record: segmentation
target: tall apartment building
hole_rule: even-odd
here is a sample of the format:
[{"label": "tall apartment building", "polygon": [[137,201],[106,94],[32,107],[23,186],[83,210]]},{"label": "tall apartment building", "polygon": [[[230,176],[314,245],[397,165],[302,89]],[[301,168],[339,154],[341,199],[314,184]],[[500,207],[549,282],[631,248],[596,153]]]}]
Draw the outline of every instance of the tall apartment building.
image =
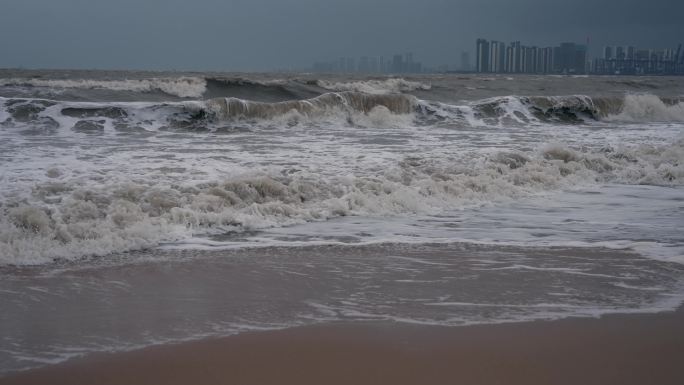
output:
[{"label": "tall apartment building", "polygon": [[680,43],[676,49],[638,49],[632,46],[605,46],[603,52],[603,56],[593,60],[593,73],[602,74],[643,75],[649,74],[666,75],[684,75],[684,52],[682,52],[682,46]]},{"label": "tall apartment building", "polygon": [[488,41],[484,39],[478,39],[476,43],[476,72],[489,72],[490,67],[489,62],[490,46]]},{"label": "tall apartment building", "polygon": [[[524,46],[518,40],[507,45],[502,42],[477,39],[477,61],[476,70],[480,72],[501,73],[552,73],[556,72],[585,73],[586,47],[567,42],[565,46],[554,48],[550,47]],[[564,54],[562,61],[555,60],[554,56]]]}]

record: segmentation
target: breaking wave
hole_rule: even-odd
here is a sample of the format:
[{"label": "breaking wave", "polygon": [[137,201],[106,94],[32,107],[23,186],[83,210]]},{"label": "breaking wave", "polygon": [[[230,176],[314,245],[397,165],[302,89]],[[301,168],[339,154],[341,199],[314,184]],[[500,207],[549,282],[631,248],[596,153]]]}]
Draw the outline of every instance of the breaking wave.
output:
[{"label": "breaking wave", "polygon": [[431,85],[419,82],[410,81],[400,78],[391,78],[382,80],[371,80],[352,82],[333,82],[321,80],[316,82],[319,86],[328,90],[337,91],[346,91],[361,92],[371,94],[377,94],[400,93],[409,92],[417,90],[431,90]]},{"label": "breaking wave", "polygon": [[166,94],[183,98],[201,98],[205,92],[207,84],[204,78],[188,77],[182,77],[178,78],[164,78],[113,80],[69,79],[68,80],[31,78],[29,79],[18,78],[6,79],[0,79],[0,86],[10,86],[41,87],[53,89],[103,89],[115,91],[128,91],[142,93],[160,91]]},{"label": "breaking wave", "polygon": [[230,123],[241,124],[247,122],[260,126],[289,126],[302,123],[331,122],[352,123],[365,121],[369,124],[384,125],[398,119],[405,122],[403,118],[413,113],[418,100],[409,95],[379,95],[346,92],[342,93],[328,93],[311,99],[272,103],[251,101],[235,98],[216,98],[205,101],[197,101],[158,103],[112,103],[64,102],[36,99],[0,99],[0,126],[26,130],[31,133],[62,129],[95,133],[106,129],[123,130],[143,129],[148,130],[186,129],[201,130],[220,128]]},{"label": "breaking wave", "polygon": [[413,112],[418,101],[410,96],[396,94],[390,95],[377,95],[349,92],[329,93],[308,100],[273,103],[252,102],[234,98],[228,98],[212,99],[206,103],[206,109],[202,111],[210,120],[227,121],[243,120],[258,121],[269,121],[285,117],[294,122],[307,121],[336,116],[348,121],[354,121],[354,116],[375,116],[383,114],[389,118],[393,115],[407,115]]},{"label": "breaking wave", "polygon": [[461,121],[473,126],[541,123],[546,122],[570,124],[581,123],[589,123],[594,121],[639,122],[684,122],[684,103],[678,98],[662,98],[652,95],[629,95],[622,97],[591,97],[582,95],[547,97],[530,97],[510,96],[493,98],[474,102],[467,105],[457,106],[436,102],[426,102],[422,104],[422,114],[433,123]]},{"label": "breaking wave", "polygon": [[[59,90],[101,90],[142,94],[160,92],[167,95],[182,98],[205,98],[230,97],[265,102],[276,102],[309,99],[330,91],[343,92],[350,91],[377,95],[395,93],[403,93],[418,90],[429,90],[431,85],[397,78],[351,82],[336,82],[321,80],[276,79],[266,80],[257,80],[239,77],[187,77],[180,77],[110,80],[102,79],[64,79],[16,78],[0,79],[0,87],[20,87],[30,90],[46,90],[56,95],[60,95]],[[82,94],[67,94],[80,100],[87,96]]]},{"label": "breaking wave", "polygon": [[563,145],[550,144],[529,152],[507,151],[479,155],[462,161],[407,156],[375,176],[329,176],[301,170],[276,169],[242,174],[230,178],[194,184],[161,184],[139,178],[114,182],[98,177],[85,184],[80,179],[58,178],[62,170],[50,169],[46,180],[34,184],[29,195],[4,201],[0,206],[0,264],[24,265],[50,263],[56,259],[69,260],[153,247],[161,243],[200,236],[294,224],[352,215],[386,216],[411,213],[429,214],[470,205],[521,197],[536,193],[587,184],[610,183],[684,185],[684,140],[667,146],[639,146],[585,151]]},{"label": "breaking wave", "polygon": [[330,124],[391,126],[397,122],[419,126],[442,125],[458,127],[500,126],[538,124],[590,124],[597,121],[638,122],[684,122],[684,104],[681,100],[661,98],[653,95],[627,95],[623,97],[592,97],[584,96],[532,97],[511,96],[492,98],[459,105],[421,100],[407,94],[372,94],[348,91],[326,93],[310,99],[275,102],[264,102],[233,98],[215,98],[203,101],[186,101],[159,103],[147,102],[67,102],[38,99],[0,98],[0,126],[18,129],[27,128],[29,132],[63,129],[71,129],[75,131],[96,132],[107,129],[126,130],[136,129],[153,130],[180,129],[209,130],[247,123],[255,126],[282,127],[304,124]]},{"label": "breaking wave", "polygon": [[662,99],[654,95],[648,94],[627,94],[624,99],[620,110],[615,114],[608,116],[608,120],[632,122],[684,122],[684,103],[677,99]]}]

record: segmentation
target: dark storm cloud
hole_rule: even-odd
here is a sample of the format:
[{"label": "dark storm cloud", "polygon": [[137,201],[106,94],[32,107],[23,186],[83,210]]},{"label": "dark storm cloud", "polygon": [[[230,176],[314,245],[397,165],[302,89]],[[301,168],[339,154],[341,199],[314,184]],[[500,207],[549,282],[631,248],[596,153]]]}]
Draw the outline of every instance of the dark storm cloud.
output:
[{"label": "dark storm cloud", "polygon": [[308,66],[313,60],[332,59],[341,56],[380,55],[411,51],[429,64],[455,63],[460,50],[472,51],[475,38],[482,37],[506,41],[519,40],[532,44],[549,45],[564,41],[582,42],[590,36],[594,51],[604,44],[633,44],[644,47],[671,47],[684,40],[684,2],[668,0],[636,1],[482,0],[449,1],[445,0],[199,0],[191,1],[169,0],[0,0],[0,67],[120,68],[258,70]]}]

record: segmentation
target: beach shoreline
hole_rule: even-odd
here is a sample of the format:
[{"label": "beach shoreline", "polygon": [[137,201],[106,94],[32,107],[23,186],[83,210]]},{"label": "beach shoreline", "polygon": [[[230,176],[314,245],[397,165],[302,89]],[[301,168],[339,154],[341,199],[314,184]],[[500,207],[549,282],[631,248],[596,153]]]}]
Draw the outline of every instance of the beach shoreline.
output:
[{"label": "beach shoreline", "polygon": [[680,364],[684,353],[684,308],[676,311],[651,314],[617,314],[594,318],[568,318],[560,320],[448,327],[379,322],[338,322],[271,331],[247,332],[231,336],[170,345],[155,346],[129,352],[96,354],[51,366],[10,374],[0,379],[0,384],[151,384],[350,384],[433,384],[444,383],[489,384],[680,384],[684,379],[684,367]]}]

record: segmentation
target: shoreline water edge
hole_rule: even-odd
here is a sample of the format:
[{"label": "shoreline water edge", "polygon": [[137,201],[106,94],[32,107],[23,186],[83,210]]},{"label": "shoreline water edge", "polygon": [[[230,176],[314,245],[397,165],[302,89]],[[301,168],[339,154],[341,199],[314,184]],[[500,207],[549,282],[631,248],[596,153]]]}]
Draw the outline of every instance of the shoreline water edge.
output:
[{"label": "shoreline water edge", "polygon": [[683,312],[681,308],[675,312],[633,315],[611,315],[596,319],[581,318],[496,325],[483,325],[449,328],[430,326],[372,323],[345,323],[309,326],[277,331],[250,332],[230,337],[154,347],[126,353],[96,354],[84,359],[0,378],[0,384],[89,384],[95,381],[104,384],[144,384],[155,383],[176,384],[220,384],[225,383],[258,384],[271,383],[294,384],[366,384],[389,383],[397,384],[436,383],[521,384],[679,384],[684,373],[680,360],[684,350]]}]

